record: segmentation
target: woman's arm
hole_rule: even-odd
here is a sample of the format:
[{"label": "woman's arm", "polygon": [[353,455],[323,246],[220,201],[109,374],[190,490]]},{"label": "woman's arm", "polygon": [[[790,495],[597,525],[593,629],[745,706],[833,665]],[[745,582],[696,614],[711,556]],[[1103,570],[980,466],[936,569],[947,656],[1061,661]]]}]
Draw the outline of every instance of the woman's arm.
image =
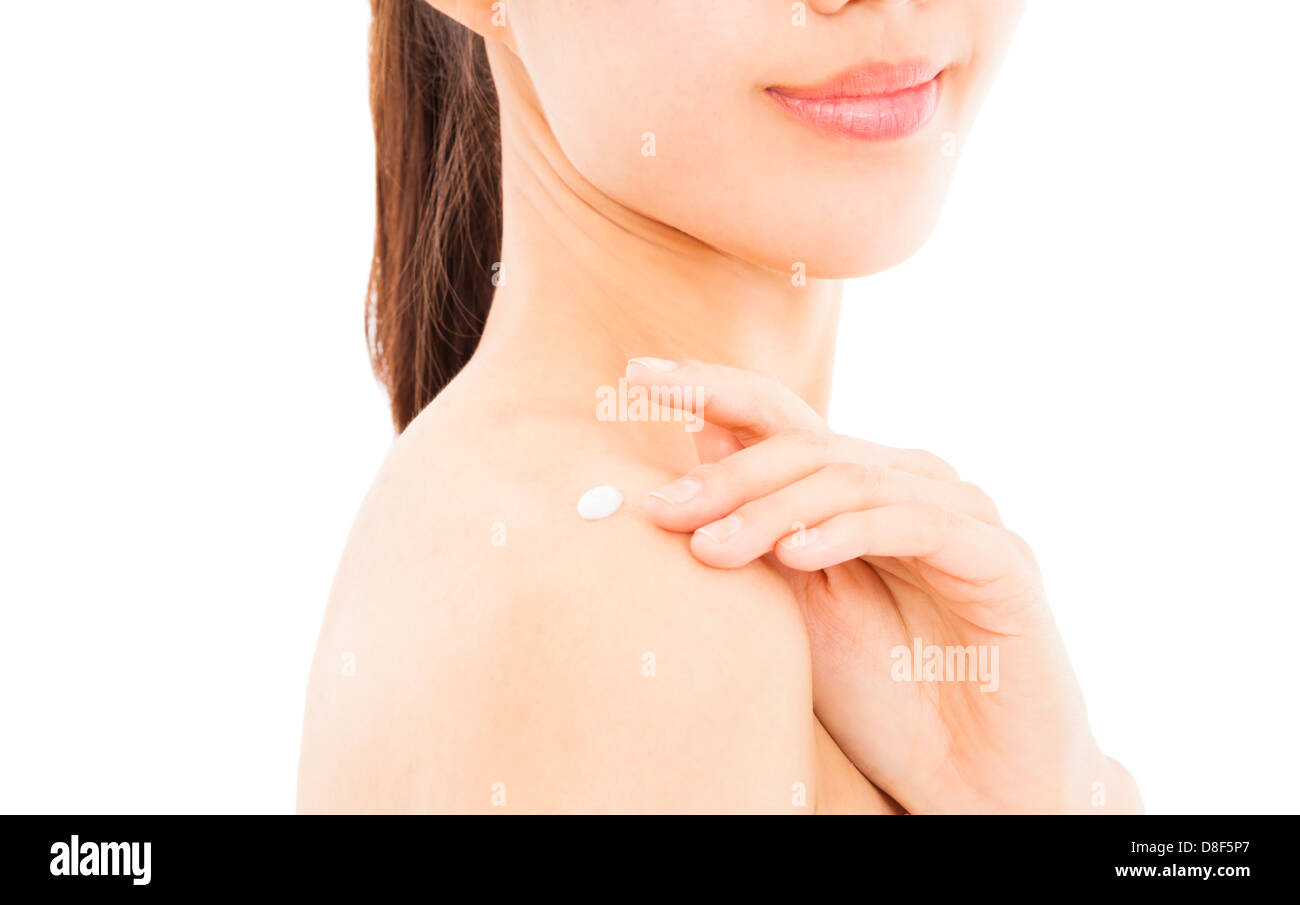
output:
[{"label": "woman's arm", "polygon": [[[487,462],[493,485],[468,485],[460,474],[429,475],[435,451],[400,449],[359,516],[338,577],[314,667],[304,743],[299,806],[312,811],[627,812],[812,812],[819,791],[808,643],[797,605],[783,579],[761,564],[725,574],[692,559],[683,538],[656,529],[631,500],[612,518],[588,524],[574,512],[575,491],[591,479],[589,463],[557,464],[545,482],[503,486],[504,463]],[[668,475],[640,467],[615,478],[622,487],[652,487]],[[494,518],[509,528],[501,547],[489,544]],[[483,453],[504,456],[517,444],[502,444]],[[339,669],[348,652],[355,658],[351,676]]]},{"label": "woman's arm", "polygon": [[889,448],[833,434],[809,407],[772,378],[693,361],[648,367],[633,361],[627,375],[635,384],[699,387],[706,401],[699,415],[732,433],[733,446],[648,498],[650,516],[667,530],[691,534],[690,548],[696,559],[718,568],[738,568],[764,557],[780,565],[802,607],[811,638],[816,712],[837,742],[867,776],[910,811],[1127,811],[1141,809],[1136,787],[1124,769],[1101,753],[1090,731],[1082,697],[1048,607],[1037,565],[1028,544],[1005,528],[992,501],[931,454]]}]

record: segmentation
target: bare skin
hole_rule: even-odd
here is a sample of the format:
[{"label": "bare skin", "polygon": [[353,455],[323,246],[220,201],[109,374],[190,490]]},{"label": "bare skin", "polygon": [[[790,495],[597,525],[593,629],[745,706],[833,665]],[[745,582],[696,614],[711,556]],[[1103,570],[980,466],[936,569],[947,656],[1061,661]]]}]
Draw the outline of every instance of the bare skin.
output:
[{"label": "bare skin", "polygon": [[[694,561],[684,539],[651,524],[640,501],[648,490],[674,476],[655,447],[686,439],[680,425],[598,424],[588,415],[534,414],[510,385],[496,398],[469,373],[403,434],[359,516],[335,584],[312,678],[299,791],[299,808],[309,811],[706,812],[886,812],[892,805],[861,776],[820,726],[813,711],[809,642],[797,604],[787,584],[766,564],[723,572]],[[578,494],[600,480],[621,487],[629,498],[616,516],[584,523],[574,511]],[[496,783],[504,783],[504,804],[495,804]],[[471,447],[468,437],[491,437]]]},{"label": "bare skin", "polygon": [[[702,562],[721,568],[739,568],[762,558],[784,575],[800,604],[811,641],[816,712],[855,764],[911,812],[1124,812],[1141,808],[1135,784],[1122,766],[1104,756],[1091,735],[1082,696],[1054,623],[1037,563],[1027,542],[1005,528],[993,500],[940,459],[924,451],[895,449],[832,433],[820,415],[775,380],[751,373],[701,362],[630,361],[628,375],[637,386],[692,386],[703,399],[697,409],[718,433],[700,448],[704,463],[646,498],[651,519],[671,531],[692,532],[691,553]],[[921,667],[926,649],[943,655],[914,673],[906,657]]]},{"label": "bare skin", "polygon": [[[823,433],[840,296],[837,280],[792,281],[787,260],[764,266],[664,224],[592,185],[560,149],[508,28],[488,43],[502,108],[505,226],[502,275],[482,342],[470,364],[399,439],[358,516],[335,582],[312,673],[300,771],[299,808],[306,811],[662,812],[895,812],[899,810],[1086,810],[1077,786],[1108,782],[1107,809],[1136,808],[1136,790],[1092,742],[1067,663],[1046,628],[1020,647],[1054,692],[1038,707],[1029,695],[996,720],[984,700],[944,695],[951,706],[927,708],[877,682],[889,655],[869,646],[836,646],[824,616],[858,627],[890,605],[905,609],[939,643],[968,643],[970,633],[949,634],[952,600],[923,593],[872,564],[864,533],[843,542],[836,562],[798,561],[775,550],[788,526],[726,557],[706,548],[695,530],[796,481],[802,466],[767,459],[765,484],[736,485],[731,507],[666,513],[648,494],[709,462],[717,466],[786,432]],[[696,436],[676,424],[597,420],[596,390],[617,384],[634,357],[717,363],[744,370],[728,389],[706,374],[714,400],[750,413],[730,420],[719,410]],[[854,259],[871,241],[840,229],[836,242],[812,236],[817,217],[808,224],[809,248],[845,248],[826,270],[871,269],[897,259],[896,248]],[[584,523],[575,512],[577,497],[597,483],[618,486],[627,502],[609,519]],[[872,8],[816,4],[829,29],[842,12],[872,35]],[[1015,3],[925,5],[918,16],[1009,10]],[[1009,797],[1023,767],[1046,756],[1042,780],[1021,797]],[[486,32],[487,3],[438,4]],[[705,206],[705,220],[728,226],[729,200],[681,193]],[[821,153],[820,139],[787,137],[780,122],[771,145]],[[1059,704],[1062,732],[1035,732],[1034,716]],[[987,80],[979,54],[962,50],[974,93]],[[979,724],[989,732],[955,748],[953,728]],[[910,769],[902,750],[919,738],[926,768]],[[834,164],[873,179],[872,170],[839,151]],[[919,235],[914,198],[894,199]],[[798,400],[806,424],[773,417]],[[930,185],[928,163],[910,158],[918,185]],[[878,206],[883,231],[905,215]],[[1016,636],[1029,625],[999,623],[986,628]],[[824,586],[806,578],[821,570],[844,579]],[[772,436],[747,429],[747,417],[770,424]],[[897,185],[899,161],[877,161]],[[931,769],[956,752],[958,771]],[[803,176],[816,167],[773,169]],[[729,223],[743,237],[753,222]],[[963,34],[950,22],[935,33]]]},{"label": "bare skin", "polygon": [[[813,714],[808,638],[790,587],[765,563],[726,573],[695,562],[684,538],[660,530],[644,515],[644,494],[697,463],[692,439],[680,424],[598,422],[595,388],[617,383],[629,358],[648,349],[766,365],[824,404],[838,309],[838,283],[793,289],[786,278],[753,268],[607,202],[571,168],[553,144],[540,146],[507,125],[507,275],[475,359],[400,438],[358,517],[335,583],[312,677],[299,792],[302,810],[492,810],[492,783],[505,782],[507,810],[578,811],[886,811],[892,807],[830,741]],[[614,517],[589,524],[576,517],[576,498],[598,482],[619,486],[628,501]],[[542,304],[530,294],[533,286],[559,286]],[[743,332],[720,327],[743,312],[749,323]],[[505,546],[493,547],[493,524],[504,524]],[[655,657],[654,677],[642,676],[645,653]],[[342,671],[346,653],[355,653],[355,676]]]}]

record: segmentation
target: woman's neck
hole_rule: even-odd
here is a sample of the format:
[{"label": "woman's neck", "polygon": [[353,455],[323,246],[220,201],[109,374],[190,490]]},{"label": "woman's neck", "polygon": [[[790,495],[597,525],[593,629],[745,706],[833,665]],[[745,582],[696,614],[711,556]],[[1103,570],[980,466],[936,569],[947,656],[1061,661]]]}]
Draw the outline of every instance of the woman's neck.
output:
[{"label": "woman's neck", "polygon": [[824,414],[828,398],[840,296],[839,281],[796,280],[793,270],[783,273],[755,267],[636,213],[603,195],[577,173],[559,148],[538,109],[531,103],[502,104],[504,231],[500,281],[476,359],[532,377],[542,368],[551,387],[568,388],[589,407],[596,387],[617,382],[629,357],[696,358],[769,373],[779,378]]}]

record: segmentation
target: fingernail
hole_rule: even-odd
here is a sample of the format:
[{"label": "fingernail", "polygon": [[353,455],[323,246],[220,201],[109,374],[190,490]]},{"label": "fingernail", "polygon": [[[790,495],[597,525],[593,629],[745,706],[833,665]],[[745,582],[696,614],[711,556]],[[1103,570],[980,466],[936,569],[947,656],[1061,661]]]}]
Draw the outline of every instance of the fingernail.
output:
[{"label": "fingernail", "polygon": [[795,532],[785,538],[781,542],[782,546],[788,549],[792,549],[810,546],[816,542],[818,536],[817,529],[813,528]]},{"label": "fingernail", "polygon": [[629,360],[628,365],[639,365],[654,371],[665,372],[675,369],[676,365],[676,361],[650,357],[642,357]]},{"label": "fingernail", "polygon": [[714,543],[723,543],[738,532],[742,524],[740,516],[732,515],[724,519],[704,527],[699,528],[695,533],[704,536]]}]

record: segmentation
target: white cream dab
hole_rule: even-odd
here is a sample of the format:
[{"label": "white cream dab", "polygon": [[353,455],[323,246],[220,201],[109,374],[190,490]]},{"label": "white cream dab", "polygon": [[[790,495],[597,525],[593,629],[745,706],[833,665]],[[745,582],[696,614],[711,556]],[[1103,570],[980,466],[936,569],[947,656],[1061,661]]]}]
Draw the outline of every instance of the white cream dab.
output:
[{"label": "white cream dab", "polygon": [[623,495],[614,487],[610,485],[601,485],[591,489],[582,495],[577,504],[578,513],[585,520],[598,520],[614,514],[619,508],[623,500]]}]

